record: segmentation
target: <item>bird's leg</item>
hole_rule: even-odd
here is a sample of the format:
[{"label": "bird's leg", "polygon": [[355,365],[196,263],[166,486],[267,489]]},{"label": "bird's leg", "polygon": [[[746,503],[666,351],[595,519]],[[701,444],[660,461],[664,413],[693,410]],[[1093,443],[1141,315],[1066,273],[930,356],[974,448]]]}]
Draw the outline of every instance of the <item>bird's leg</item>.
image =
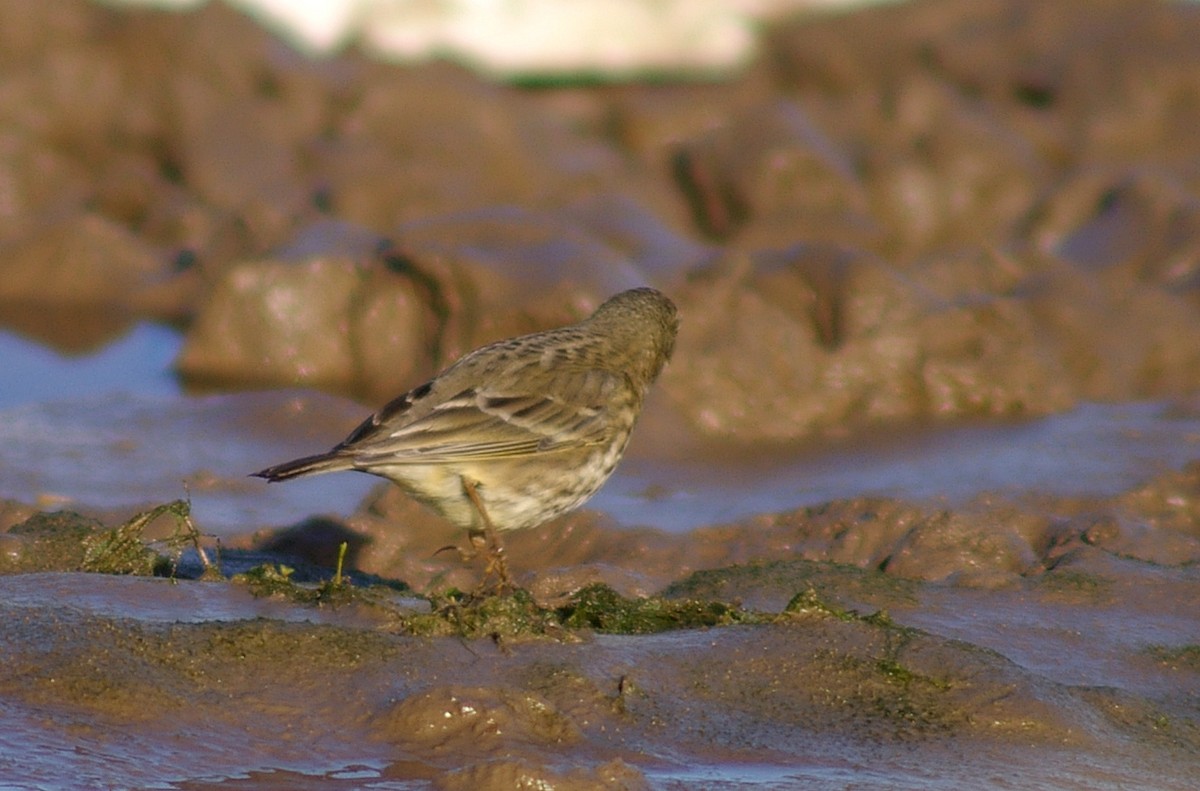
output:
[{"label": "bird's leg", "polygon": [[484,527],[482,531],[474,530],[469,532],[469,538],[474,544],[481,532],[487,542],[489,551],[488,562],[485,570],[484,583],[493,576],[497,579],[499,591],[513,588],[508,572],[507,566],[497,532],[489,517],[477,490],[475,482],[468,478],[462,476],[462,482],[465,493],[479,514]]}]

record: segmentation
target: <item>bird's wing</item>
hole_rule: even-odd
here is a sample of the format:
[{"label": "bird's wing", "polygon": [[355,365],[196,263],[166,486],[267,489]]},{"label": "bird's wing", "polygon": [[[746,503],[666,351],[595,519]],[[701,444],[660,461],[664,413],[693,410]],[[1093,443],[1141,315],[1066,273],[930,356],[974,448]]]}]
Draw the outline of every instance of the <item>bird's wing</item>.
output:
[{"label": "bird's wing", "polygon": [[[544,380],[531,387],[514,376],[505,381],[469,388],[437,402],[413,420],[387,419],[388,406],[379,413],[382,417],[365,431],[361,430],[377,418],[368,421],[343,444],[361,465],[376,463],[446,463],[516,457],[603,442],[609,436],[610,424],[607,414],[612,394],[620,384],[620,375],[596,368],[569,372],[559,371],[550,387]],[[409,417],[400,410],[396,417]]]}]

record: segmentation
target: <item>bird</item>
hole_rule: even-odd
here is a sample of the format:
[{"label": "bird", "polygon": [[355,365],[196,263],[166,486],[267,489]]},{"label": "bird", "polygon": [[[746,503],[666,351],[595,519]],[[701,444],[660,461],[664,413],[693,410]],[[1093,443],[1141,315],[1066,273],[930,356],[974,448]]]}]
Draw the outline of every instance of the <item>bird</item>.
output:
[{"label": "bird", "polygon": [[472,544],[488,543],[490,556],[484,579],[495,575],[503,588],[511,586],[498,533],[531,528],[577,508],[594,495],[610,477],[622,457],[649,390],[672,355],[679,324],[677,308],[665,293],[643,286],[615,294],[579,323],[490,343],[467,354],[428,381],[395,398],[358,425],[345,439],[326,452],[291,460],[251,474],[272,482],[327,472],[358,471],[384,477],[461,529],[465,529]]}]

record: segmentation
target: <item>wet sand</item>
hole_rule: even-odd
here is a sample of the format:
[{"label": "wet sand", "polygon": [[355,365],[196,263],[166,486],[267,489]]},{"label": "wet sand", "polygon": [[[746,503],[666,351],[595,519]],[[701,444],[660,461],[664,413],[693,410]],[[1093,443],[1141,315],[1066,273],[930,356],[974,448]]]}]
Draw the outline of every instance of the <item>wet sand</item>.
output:
[{"label": "wet sand", "polygon": [[[309,61],[220,4],[182,15],[9,0],[0,31],[0,323],[9,374],[0,385],[0,786],[19,788],[337,789],[862,788],[1193,789],[1200,765],[1200,302],[1196,87],[1200,14],[1190,4],[926,2],[775,23],[756,63],[722,82],[501,85],[452,65],[385,66],[354,55]],[[481,565],[439,550],[463,537],[392,487],[349,473],[273,487],[245,475],[267,464],[329,447],[372,409],[479,343],[576,319],[613,291],[645,281],[670,292],[684,316],[679,345],[615,478],[587,508],[505,541],[521,594],[471,599]],[[343,542],[345,580],[333,582]]]}]

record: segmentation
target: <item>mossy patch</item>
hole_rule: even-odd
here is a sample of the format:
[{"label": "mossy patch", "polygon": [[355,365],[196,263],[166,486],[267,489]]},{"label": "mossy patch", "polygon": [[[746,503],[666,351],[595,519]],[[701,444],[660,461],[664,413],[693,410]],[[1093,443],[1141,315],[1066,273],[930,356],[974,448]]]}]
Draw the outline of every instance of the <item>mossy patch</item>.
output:
[{"label": "mossy patch", "polygon": [[1113,585],[1112,580],[1103,576],[1070,569],[1053,569],[1035,578],[1034,587],[1040,592],[1055,597],[1092,603],[1104,601],[1110,597]]},{"label": "mossy patch", "polygon": [[769,617],[715,600],[673,599],[659,597],[639,598],[626,598],[604,584],[594,584],[581,589],[566,606],[558,608],[556,613],[563,625],[569,628],[586,628],[601,632],[623,634],[647,634],[676,629],[702,628],[740,623],[762,623]]},{"label": "mossy patch", "polygon": [[85,541],[105,528],[101,522],[70,511],[36,513],[23,523],[12,527],[7,533],[20,541],[16,548],[0,557],[0,569],[7,573],[78,570],[83,563],[86,552]]},{"label": "mossy patch", "polygon": [[833,604],[821,597],[814,588],[810,587],[795,594],[788,602],[783,611],[783,615],[810,615],[815,614],[845,621],[855,620],[859,617],[856,613]]},{"label": "mossy patch", "polygon": [[965,725],[968,719],[966,712],[945,695],[951,688],[950,681],[915,672],[892,658],[883,657],[864,668],[868,680],[857,687],[854,699],[856,709],[873,713],[882,720],[904,725],[904,729],[896,731],[896,735],[913,736],[949,730]]},{"label": "mossy patch", "polygon": [[282,563],[266,563],[251,568],[230,578],[231,583],[245,585],[254,596],[283,598],[302,605],[346,604],[363,598],[364,589],[352,587],[346,580],[331,578],[314,585],[301,583],[294,578],[295,569]]},{"label": "mossy patch", "polygon": [[609,634],[651,634],[674,630],[706,628],[740,624],[765,624],[794,619],[797,615],[815,613],[847,621],[857,621],[903,634],[916,631],[895,626],[883,611],[864,615],[829,604],[810,589],[797,595],[782,613],[761,613],[716,600],[655,597],[625,597],[607,585],[597,583],[581,589],[565,604],[552,609],[540,607],[527,592],[520,590],[500,595],[470,595],[455,591],[430,598],[432,612],[404,618],[405,629],[413,634],[476,637],[562,636],[572,630],[585,630]]},{"label": "mossy patch", "polygon": [[79,567],[80,571],[124,575],[152,576],[157,572],[166,573],[169,569],[169,561],[148,547],[142,539],[143,526],[136,518],[113,529],[94,532],[83,538],[84,556]]},{"label": "mossy patch", "polygon": [[657,597],[624,597],[607,585],[595,584],[581,589],[565,604],[552,609],[539,606],[527,592],[519,590],[503,594],[470,595],[455,591],[430,598],[433,612],[405,617],[405,630],[418,635],[456,635],[469,638],[489,636],[496,638],[549,637],[565,638],[575,629],[612,634],[651,634],[670,630],[702,628],[742,623],[768,623],[776,616],[756,613],[717,601],[680,600]]},{"label": "mossy patch", "polygon": [[404,630],[414,635],[427,636],[458,636],[466,638],[520,639],[563,635],[560,621],[555,617],[554,611],[538,606],[528,592],[518,589],[511,592],[492,594],[468,594],[455,590],[429,597],[431,612],[406,616],[401,620]]},{"label": "mossy patch", "polygon": [[862,655],[838,652],[823,653],[822,661],[837,665],[836,677],[857,679],[849,686],[859,709],[872,712],[883,720],[903,723],[905,732],[921,732],[951,727],[961,722],[959,714],[941,698],[952,687],[950,681],[921,672],[903,660],[909,645],[925,637],[921,630],[896,624],[884,609],[866,615],[842,608],[824,599],[812,587],[795,595],[785,608],[779,619],[814,616],[872,627],[881,643],[875,651]]},{"label": "mossy patch", "polygon": [[[611,634],[651,634],[672,630],[707,628],[737,624],[762,624],[816,613],[849,621],[864,617],[833,603],[812,585],[805,585],[780,613],[758,612],[715,596],[698,595],[699,591],[724,589],[730,580],[754,579],[778,586],[814,581],[832,593],[835,579],[868,577],[863,570],[802,561],[740,566],[694,574],[657,597],[626,597],[604,584],[589,585],[576,593],[566,604],[552,608],[540,606],[527,591],[470,595],[456,590],[428,596],[429,612],[415,611],[411,601],[397,602],[395,592],[408,590],[404,584],[357,573],[334,572],[259,554],[254,565],[230,576],[230,582],[247,587],[254,595],[281,598],[302,606],[367,605],[379,611],[400,631],[414,635],[506,639],[547,637],[566,640],[578,629]],[[7,571],[50,570],[142,575],[177,575],[181,557],[188,547],[196,549],[201,578],[224,579],[216,563],[208,563],[186,501],[178,500],[144,511],[111,530],[96,520],[68,512],[38,514],[9,531],[23,545],[16,564],[10,561]],[[147,541],[145,529],[161,517],[175,520],[168,539]]]}]

